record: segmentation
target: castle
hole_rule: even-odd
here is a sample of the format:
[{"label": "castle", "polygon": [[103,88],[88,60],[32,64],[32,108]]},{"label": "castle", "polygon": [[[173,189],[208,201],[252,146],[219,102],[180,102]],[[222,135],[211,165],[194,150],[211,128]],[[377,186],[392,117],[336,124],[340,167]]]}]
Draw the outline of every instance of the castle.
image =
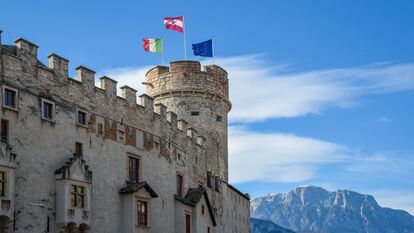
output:
[{"label": "castle", "polygon": [[250,233],[249,206],[249,197],[228,183],[227,115],[231,108],[228,92],[227,72],[219,66],[213,65],[202,67],[198,61],[172,61],[169,66],[156,66],[146,73],[146,93],[139,96],[139,104],[137,104],[137,91],[127,86],[120,87],[121,93],[117,97],[117,82],[106,76],[100,77],[100,87],[95,87],[95,72],[83,66],[76,68],[77,78],[70,78],[68,72],[68,60],[55,54],[48,55],[48,66],[37,59],[38,46],[24,39],[17,39],[14,45],[2,44],[0,31],[1,122],[0,173],[0,232],[38,233],[43,232],[145,233]]}]

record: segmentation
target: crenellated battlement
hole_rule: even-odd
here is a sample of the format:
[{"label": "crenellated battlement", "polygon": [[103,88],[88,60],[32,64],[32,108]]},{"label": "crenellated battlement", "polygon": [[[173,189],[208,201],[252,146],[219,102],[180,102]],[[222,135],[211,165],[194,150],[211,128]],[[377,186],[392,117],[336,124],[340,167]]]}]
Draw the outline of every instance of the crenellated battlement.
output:
[{"label": "crenellated battlement", "polygon": [[149,70],[146,74],[146,93],[155,98],[162,96],[169,95],[175,92],[177,94],[192,93],[196,93],[200,94],[221,100],[227,105],[230,111],[231,105],[229,100],[228,79],[228,74],[224,69],[216,65],[209,65],[202,68],[200,62],[196,61],[175,61],[170,63],[170,66],[157,66]]},{"label": "crenellated battlement", "polygon": [[[76,69],[76,76],[74,79],[69,77],[69,60],[55,53],[49,54],[47,66],[42,63],[38,60],[37,53],[38,46],[26,39],[20,38],[15,41],[15,45],[3,45],[1,39],[1,34],[0,32],[1,59],[5,67],[1,67],[0,72],[6,85],[13,87],[20,91],[26,91],[39,96],[45,96],[46,92],[50,99],[65,104],[69,103],[86,110],[91,109],[91,114],[106,115],[112,115],[113,120],[120,119],[119,121],[134,127],[134,122],[144,119],[154,125],[160,125],[163,129],[168,128],[172,130],[172,135],[179,133],[185,138],[190,139],[194,145],[203,146],[203,140],[197,139],[198,135],[195,132],[187,130],[187,124],[183,129],[183,126],[175,113],[162,104],[154,104],[154,98],[144,93],[139,96],[139,104],[137,104],[137,90],[128,86],[124,86],[120,87],[120,96],[117,95],[117,82],[109,77],[105,76],[100,78],[100,87],[95,87],[95,71],[84,66],[78,66]],[[159,74],[163,72],[168,72],[169,67],[159,67],[148,71]]]}]

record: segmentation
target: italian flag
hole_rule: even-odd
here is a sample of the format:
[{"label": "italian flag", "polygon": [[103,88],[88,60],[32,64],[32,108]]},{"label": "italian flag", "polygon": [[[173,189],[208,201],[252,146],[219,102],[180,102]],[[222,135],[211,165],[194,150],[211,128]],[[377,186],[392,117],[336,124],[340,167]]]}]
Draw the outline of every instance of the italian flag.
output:
[{"label": "italian flag", "polygon": [[151,52],[162,53],[163,47],[162,43],[162,39],[160,38],[144,38],[143,41],[144,50],[148,52]]}]

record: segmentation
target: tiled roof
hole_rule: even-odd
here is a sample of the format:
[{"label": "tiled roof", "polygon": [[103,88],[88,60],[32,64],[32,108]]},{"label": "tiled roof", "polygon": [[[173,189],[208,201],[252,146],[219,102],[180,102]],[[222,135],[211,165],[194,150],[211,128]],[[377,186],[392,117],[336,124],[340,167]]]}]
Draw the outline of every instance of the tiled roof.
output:
[{"label": "tiled roof", "polygon": [[131,183],[127,183],[127,186],[124,187],[119,190],[119,192],[120,194],[133,193],[141,189],[141,188],[145,188],[147,192],[151,195],[152,198],[157,198],[158,196],[154,190],[152,189],[148,183],[144,181],[145,182]]},{"label": "tiled roof", "polygon": [[210,202],[205,188],[204,187],[200,187],[198,188],[190,188],[187,192],[185,196],[186,197],[182,197],[175,195],[175,199],[183,203],[184,204],[189,205],[193,207],[200,201],[203,196],[205,197],[205,201],[206,201],[209,212],[213,225],[216,226],[216,222],[214,213]]}]

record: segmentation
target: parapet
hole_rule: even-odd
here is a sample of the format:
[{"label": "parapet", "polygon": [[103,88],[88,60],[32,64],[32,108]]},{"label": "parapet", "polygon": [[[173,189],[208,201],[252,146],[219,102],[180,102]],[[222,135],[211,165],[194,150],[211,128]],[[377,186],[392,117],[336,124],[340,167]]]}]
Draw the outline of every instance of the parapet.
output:
[{"label": "parapet", "polygon": [[157,66],[148,71],[146,75],[146,93],[156,99],[158,96],[162,96],[173,93],[182,93],[186,92],[191,93],[198,93],[205,94],[209,96],[218,97],[218,99],[223,99],[228,102],[228,106],[232,106],[229,101],[228,74],[222,67],[215,65],[204,66],[203,70],[199,61],[175,61],[170,63],[170,66]]},{"label": "parapet", "polygon": [[[142,119],[149,119],[162,127],[167,126],[173,130],[180,133],[186,138],[190,138],[194,145],[202,145],[205,139],[200,135],[183,119],[177,119],[177,114],[169,110],[165,105],[158,103],[154,105],[154,97],[147,94],[140,94],[140,104],[137,104],[137,90],[128,86],[124,86],[120,87],[120,96],[117,96],[117,81],[106,76],[100,77],[100,87],[95,87],[95,71],[82,65],[76,68],[76,75],[75,79],[69,77],[69,60],[55,53],[48,55],[48,66],[41,64],[37,57],[37,51],[39,47],[33,43],[23,38],[20,38],[15,41],[15,46],[8,46],[14,48],[16,52],[11,53],[10,49],[6,51],[1,50],[0,59],[3,59],[4,54],[15,62],[20,62],[23,67],[29,68],[38,79],[33,82],[37,86],[31,86],[31,91],[36,94],[35,89],[44,90],[45,87],[54,86],[61,88],[63,93],[65,88],[73,94],[69,95],[63,95],[63,98],[70,96],[71,100],[76,102],[77,98],[82,96],[83,99],[90,100],[92,104],[94,100],[102,100],[109,105],[118,105],[113,109],[117,109],[122,113],[127,114],[132,112],[146,117]],[[171,63],[171,67],[165,66],[158,66],[151,69],[146,73],[147,79],[155,78],[156,80],[161,75],[170,73],[170,69],[178,71],[190,69],[195,72],[201,72],[200,62],[192,61],[180,61]],[[2,46],[1,35],[0,30],[0,46]],[[89,97],[84,99],[83,96]],[[25,83],[23,79],[21,83]]]}]

